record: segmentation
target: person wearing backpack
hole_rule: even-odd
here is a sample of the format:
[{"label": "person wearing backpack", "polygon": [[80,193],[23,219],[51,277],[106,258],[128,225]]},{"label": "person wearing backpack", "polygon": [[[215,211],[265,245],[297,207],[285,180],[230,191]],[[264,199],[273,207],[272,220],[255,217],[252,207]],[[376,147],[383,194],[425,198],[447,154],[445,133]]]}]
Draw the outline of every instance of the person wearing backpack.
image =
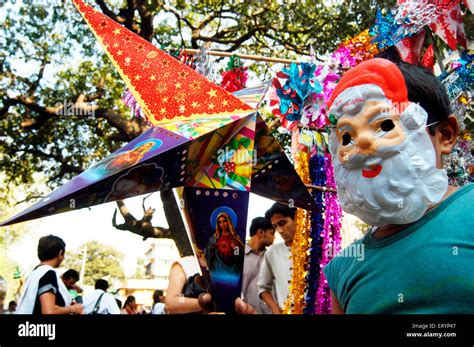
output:
[{"label": "person wearing backpack", "polygon": [[84,314],[120,314],[120,310],[118,306],[114,296],[111,294],[106,292],[109,286],[108,282],[103,279],[98,279],[95,283],[95,291],[84,296],[83,300],[84,310]]}]

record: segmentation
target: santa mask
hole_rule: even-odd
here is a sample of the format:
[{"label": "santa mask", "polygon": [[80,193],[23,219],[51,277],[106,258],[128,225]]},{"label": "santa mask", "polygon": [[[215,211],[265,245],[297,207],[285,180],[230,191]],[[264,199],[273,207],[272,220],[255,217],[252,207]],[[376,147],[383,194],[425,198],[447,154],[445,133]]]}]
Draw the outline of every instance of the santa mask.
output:
[{"label": "santa mask", "polygon": [[444,170],[436,169],[436,154],[426,128],[428,116],[425,110],[417,104],[408,101],[407,91],[403,75],[396,65],[387,60],[378,58],[364,62],[345,74],[334,91],[330,101],[330,114],[337,118],[337,123],[329,138],[329,145],[333,158],[338,194],[343,210],[357,216],[368,224],[380,226],[391,224],[407,224],[419,220],[429,207],[440,201],[447,189],[448,179]]}]

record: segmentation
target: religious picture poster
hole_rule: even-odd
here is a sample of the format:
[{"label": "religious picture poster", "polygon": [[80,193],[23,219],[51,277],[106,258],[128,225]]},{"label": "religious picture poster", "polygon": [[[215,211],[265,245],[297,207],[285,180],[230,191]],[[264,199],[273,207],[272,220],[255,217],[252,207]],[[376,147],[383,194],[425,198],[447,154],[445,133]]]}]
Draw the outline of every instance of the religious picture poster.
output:
[{"label": "religious picture poster", "polygon": [[205,262],[207,269],[203,269],[203,273],[212,295],[216,312],[235,313],[234,303],[236,298],[240,297],[241,293],[243,267],[245,250],[245,241],[249,196],[248,192],[242,191],[185,187],[183,197],[185,202],[186,216],[196,253],[200,261],[201,266]]}]

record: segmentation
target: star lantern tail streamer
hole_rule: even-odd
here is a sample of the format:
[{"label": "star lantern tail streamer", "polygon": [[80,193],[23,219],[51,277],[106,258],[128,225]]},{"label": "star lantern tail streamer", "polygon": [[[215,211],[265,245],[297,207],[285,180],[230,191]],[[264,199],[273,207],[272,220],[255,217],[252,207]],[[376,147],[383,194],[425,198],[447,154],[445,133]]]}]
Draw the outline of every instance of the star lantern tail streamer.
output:
[{"label": "star lantern tail streamer", "polygon": [[[306,283],[305,279],[308,272],[308,256],[310,240],[309,236],[311,223],[309,210],[297,208],[295,219],[296,228],[293,242],[291,248],[292,270],[292,276],[289,287],[289,295],[287,300],[284,305],[283,314],[303,314],[306,304],[305,299]],[[298,152],[298,163],[297,172],[305,184],[310,184],[309,169],[309,154],[304,152]]]},{"label": "star lantern tail streamer", "polygon": [[[316,298],[320,274],[320,264],[322,256],[322,243],[323,239],[321,235],[323,231],[324,221],[324,205],[323,192],[314,189],[313,194],[314,200],[320,211],[315,211],[311,213],[310,246],[309,250],[308,273],[306,279],[307,286],[305,314],[312,314],[316,313]],[[325,157],[322,155],[314,155],[309,161],[310,177],[313,185],[322,186],[326,186]]]},{"label": "star lantern tail streamer", "polygon": [[[340,235],[342,215],[342,210],[338,201],[336,193],[330,192],[324,192],[325,206],[325,217],[322,235],[323,239],[322,256],[320,264],[320,275],[317,296],[317,301],[316,314],[328,314],[332,312],[330,290],[328,286],[327,281],[323,272],[324,267],[340,249],[341,237]],[[332,158],[330,154],[326,152],[325,157],[326,187],[337,189],[336,188]]]},{"label": "star lantern tail streamer", "polygon": [[201,47],[198,52],[194,57],[195,70],[200,74],[205,77],[209,80],[215,82],[216,80],[216,70],[214,67],[214,62],[211,58],[206,47]]}]

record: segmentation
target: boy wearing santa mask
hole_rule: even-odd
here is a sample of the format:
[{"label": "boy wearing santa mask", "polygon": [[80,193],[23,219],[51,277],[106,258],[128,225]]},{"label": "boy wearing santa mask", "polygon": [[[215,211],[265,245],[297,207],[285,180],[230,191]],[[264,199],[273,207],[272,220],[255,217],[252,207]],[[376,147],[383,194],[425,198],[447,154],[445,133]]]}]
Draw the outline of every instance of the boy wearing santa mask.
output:
[{"label": "boy wearing santa mask", "polygon": [[351,252],[341,252],[324,269],[333,299],[333,313],[474,313],[474,220],[474,185],[470,184],[461,188],[448,185],[448,178],[442,167],[441,155],[450,153],[456,142],[458,127],[456,117],[451,114],[449,99],[443,86],[433,75],[423,69],[403,63],[396,65],[387,59],[375,58],[358,65],[343,76],[334,91],[329,104],[329,112],[334,125],[330,135],[329,147],[332,154],[338,193],[343,210],[356,216],[372,226],[364,237],[348,247],[362,247],[365,256],[345,257]]}]

